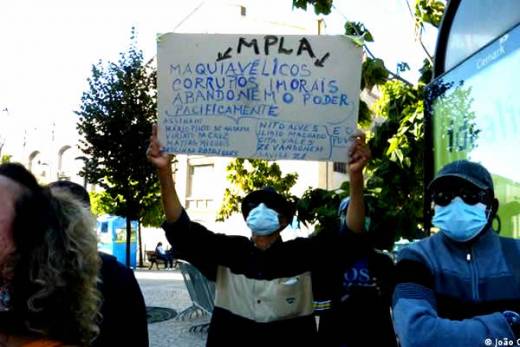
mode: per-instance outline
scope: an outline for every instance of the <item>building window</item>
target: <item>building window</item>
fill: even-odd
[[[188,166],[189,170],[186,204],[186,207],[190,209],[207,209],[212,207],[215,183],[214,176],[214,164],[190,165]]]
[[[334,162],[333,165],[333,171],[336,172],[346,174],[347,172],[347,170],[346,163],[340,162]]]

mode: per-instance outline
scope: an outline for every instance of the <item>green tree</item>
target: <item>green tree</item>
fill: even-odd
[[[104,191],[98,192],[90,192],[91,207],[92,211],[97,217],[105,214],[115,214],[118,208],[117,203],[108,193]],[[160,226],[164,219],[161,202],[160,199],[156,199],[149,205],[143,213],[139,221],[143,226],[150,227],[156,227]]]
[[[385,122],[377,128],[369,143],[373,154],[373,159],[369,164],[370,174],[367,183],[367,191],[378,197],[382,209],[389,219],[396,220],[398,235],[407,238],[414,238],[423,236],[421,225],[423,218],[423,183],[424,143],[423,104],[424,83],[413,86],[395,80],[388,81],[381,86],[381,97],[373,106],[375,114],[385,116]]]
[[[143,267],[143,257],[142,234],[142,226],[149,227],[159,227],[164,219],[162,207],[160,199],[150,200],[150,205],[147,205],[143,212],[141,219],[138,222],[138,234],[139,266]],[[117,214],[117,204],[111,196],[104,191],[99,192],[90,192],[91,208],[93,212],[97,217],[105,214]]]
[[[322,14],[326,14],[324,15],[330,14],[333,1],[334,0],[293,0],[293,7],[301,8],[305,10],[307,9],[307,5],[310,4],[314,7],[315,12],[317,15]]]
[[[299,221],[306,225],[311,224],[315,226],[313,230],[317,233],[323,230],[336,230],[338,226],[338,219],[337,212],[339,204],[344,197],[348,196],[349,188],[349,182],[345,181],[338,190],[329,190],[318,188],[314,189],[310,188],[304,192],[302,198],[298,201],[297,208],[297,216]]]
[[[128,51],[121,54],[117,63],[109,62],[105,64],[100,62],[92,67],[92,75],[88,80],[89,88],[82,95],[80,110],[76,112],[79,117],[77,127],[81,136],[80,147],[89,159],[81,173],[89,183],[100,185],[111,199],[110,212],[125,217],[127,221],[126,260],[128,266],[130,261],[130,250],[131,220],[141,221],[149,207],[154,206],[159,200],[159,186],[153,169],[144,156],[147,147],[146,140],[149,136],[152,124],[156,122],[156,71],[149,64],[144,64],[142,52],[136,48],[134,30],[132,29],[132,42]]]
[[[112,214],[115,209],[115,203],[113,199],[104,191],[93,191],[89,193],[91,205],[91,210],[94,215],[98,217],[107,214]]]
[[[296,203],[296,197],[292,196],[289,191],[294,185],[298,177],[298,173],[291,173],[283,175],[279,166],[277,163],[256,159],[245,159],[239,158],[231,161],[226,168],[228,181],[232,184],[231,188],[226,188],[222,204],[217,214],[217,221],[222,221],[228,218],[234,213],[240,211],[240,206],[243,199],[248,193],[268,186],[272,187],[278,192],[290,200]]]
[[[423,66],[420,70],[421,76],[417,83],[413,84],[401,77],[399,73],[410,68],[405,62],[398,64],[396,72],[390,71],[385,65],[383,60],[375,57],[365,43],[374,41],[373,36],[363,24],[355,22],[346,22],[345,27],[345,34],[353,39],[358,44],[363,46],[367,57],[363,64],[361,90],[378,86],[381,97],[370,109],[365,103],[360,102],[359,126],[367,128],[375,115],[385,120],[369,133],[369,145],[373,154],[373,160],[368,164],[366,191],[375,197],[379,209],[385,213],[381,218],[388,218],[396,222],[397,237],[414,238],[426,235],[422,225],[423,219],[423,175],[424,147],[423,102],[426,84],[432,79],[432,56],[425,50],[426,57]],[[339,190],[333,192],[320,189],[309,189],[300,201],[298,211],[300,218],[305,222],[318,223],[317,231],[332,225],[337,218],[337,208],[340,199],[348,194],[348,181]],[[415,18],[415,28],[418,41],[424,49],[421,35],[427,23],[437,27],[444,11],[445,2],[433,0],[415,0],[414,9],[410,8],[410,14]],[[317,13],[328,14],[333,6],[331,2],[329,10],[316,7],[318,2],[311,0],[293,0],[293,6],[305,8],[307,4],[313,5]]]

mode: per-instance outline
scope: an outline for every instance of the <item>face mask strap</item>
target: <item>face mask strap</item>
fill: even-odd
[[[489,222],[492,213],[493,211],[493,210],[492,206],[488,206],[490,207],[485,209],[487,210],[486,213],[486,218]]]

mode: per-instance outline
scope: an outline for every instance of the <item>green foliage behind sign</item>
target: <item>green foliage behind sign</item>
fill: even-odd
[[[283,175],[278,164],[269,162],[265,160],[251,159],[243,159],[239,158],[234,160],[225,168],[228,173],[227,179],[233,184],[231,188],[226,188],[222,204],[218,212],[217,221],[222,221],[226,219],[234,213],[240,211],[240,206],[243,199],[248,193],[268,186],[273,188],[282,195],[290,200],[296,201],[295,197],[291,196],[289,192],[296,182],[298,175],[297,173],[291,173]]]
[[[395,236],[411,239],[427,235],[423,229],[424,153],[424,125],[423,102],[426,84],[430,81],[432,76],[431,55],[427,52],[419,81],[414,85],[387,69],[383,60],[374,57],[366,46],[366,42],[370,42],[375,39],[368,29],[361,23],[348,21],[345,25],[345,34],[364,46],[368,56],[363,65],[361,90],[379,87],[380,99],[373,105],[370,111],[360,105],[359,125],[369,131],[369,144],[373,154],[373,160],[368,164],[366,191],[376,198],[378,210],[384,215],[380,219],[391,221],[395,228]],[[348,194],[348,183],[344,183],[339,191],[328,191],[321,189],[312,189],[306,192],[300,202],[299,214],[302,220],[312,223],[319,222],[317,230],[334,227],[339,200]],[[426,23],[438,26],[444,10],[445,1],[417,0],[414,7],[416,30],[419,42]],[[378,126],[369,130],[374,115],[383,121]],[[397,72],[404,71],[410,67],[403,61],[398,65]],[[314,5],[313,1],[306,2]]]
[[[360,90],[378,88],[380,93],[380,98],[370,109],[366,103],[360,101],[358,125],[368,132],[369,145],[373,153],[373,158],[367,169],[366,191],[375,197],[378,210],[382,212],[381,220],[392,221],[396,238],[403,237],[411,239],[427,235],[423,229],[424,128],[423,102],[425,86],[431,79],[432,74],[431,55],[426,52],[426,58],[423,66],[420,70],[421,76],[416,84],[412,84],[387,68],[383,60],[372,55],[365,43],[375,41],[373,35],[362,23],[346,21],[344,34],[358,44],[364,46],[367,57],[363,64]],[[316,225],[316,231],[337,227],[337,208],[342,198],[348,195],[349,185],[346,181],[338,190],[310,189],[305,192],[298,203],[298,217],[303,223]],[[427,23],[437,27],[444,11],[445,1],[417,0],[411,12],[414,16],[416,33],[421,45],[421,35]],[[233,162],[228,168],[229,178],[237,191],[248,192],[251,186],[242,182],[249,180],[250,172],[242,170],[243,160],[236,169]],[[333,8],[333,1],[293,0],[293,7],[307,9],[308,5],[313,6],[316,14],[329,14]],[[219,215],[222,220],[238,209],[240,200],[236,194],[226,191],[223,207]],[[407,62],[401,62],[397,68],[398,73],[409,69]],[[379,125],[372,129],[374,118],[378,119]]]

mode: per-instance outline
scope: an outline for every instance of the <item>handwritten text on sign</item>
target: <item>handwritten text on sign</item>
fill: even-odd
[[[160,138],[167,152],[253,158],[345,161],[349,140],[356,128],[361,68],[361,49],[352,44],[347,38],[339,36],[306,36],[166,34],[160,37],[158,43],[158,73]]]

